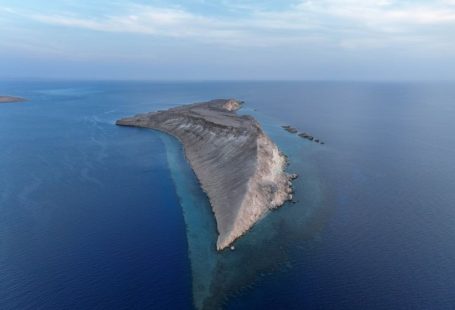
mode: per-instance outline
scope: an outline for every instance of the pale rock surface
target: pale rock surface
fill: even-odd
[[[241,107],[241,102],[232,99],[228,100],[219,99],[206,102],[182,106],[164,111],[142,114],[118,120],[116,125],[152,128],[165,132],[178,138],[183,144],[186,156],[202,187],[209,199],[216,219],[218,232],[217,249],[221,250],[229,246],[238,238],[244,234],[259,220],[271,210],[280,206],[292,197],[292,176],[284,172],[287,163],[286,158],[264,132],[254,118],[250,116],[240,116],[234,112]]]

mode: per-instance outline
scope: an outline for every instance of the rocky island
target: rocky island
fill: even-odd
[[[286,173],[285,168],[287,164],[286,156],[280,152],[278,148],[263,131],[258,123],[253,117],[244,115],[240,116],[235,111],[241,107],[241,102],[234,100],[217,99],[212,101],[181,106],[167,110],[142,114],[118,120],[116,125],[150,128],[162,131],[176,137],[183,144],[186,157],[208,197],[216,220],[218,233],[217,246],[218,251],[227,248],[238,238],[244,234],[259,220],[271,210],[282,205],[287,201],[292,199],[292,185],[291,181],[296,175]]]
[[[9,96],[0,96],[0,103],[4,103],[21,102],[26,101],[26,99],[25,98]]]
[[[299,133],[298,129],[288,125],[284,125],[280,127],[284,128],[283,129],[292,134],[297,134],[300,138],[305,139],[312,141],[313,141],[316,143],[323,144],[321,145],[325,144],[324,142],[320,140],[305,132]]]

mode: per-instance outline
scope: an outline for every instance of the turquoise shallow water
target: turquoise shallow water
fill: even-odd
[[[273,271],[292,268],[292,262],[288,252],[294,247],[299,246],[299,242],[306,237],[310,236],[315,227],[315,219],[323,213],[322,208],[326,205],[323,201],[323,195],[317,170],[306,162],[305,156],[310,156],[311,150],[305,151],[310,142],[305,141],[295,136],[283,134],[283,129],[279,127],[275,121],[259,114],[251,109],[245,108],[241,112],[256,116],[261,122],[265,130],[278,143],[280,148],[293,159],[289,167],[289,172],[298,173],[303,176],[294,182],[296,204],[288,203],[281,209],[260,221],[248,234],[235,243],[235,251],[216,252],[216,224],[206,196],[201,190],[195,177],[184,158],[182,147],[175,138],[162,133],[162,138],[166,146],[170,168],[176,187],[185,218],[189,248],[189,254],[192,270],[192,282],[194,302],[197,308],[216,308],[226,304],[226,299],[240,293],[244,290],[251,287],[259,280]],[[310,181],[304,183],[305,178]]]
[[[211,296],[211,292],[212,278],[216,271],[216,259],[218,255],[216,252],[216,235],[217,237],[216,223],[207,197],[200,187],[196,177],[186,161],[184,157],[183,147],[177,139],[165,134],[161,134],[161,138],[164,142],[167,152],[167,157],[172,177],[176,186],[176,190],[184,216],[186,224],[186,234],[189,246],[188,257],[190,261],[192,272],[192,282],[193,300],[196,307],[202,308],[205,300]]]
[[[234,309],[268,308],[279,309],[452,309],[455,305],[455,250],[454,235],[455,141],[453,120],[455,116],[455,89],[452,84],[435,83],[232,82],[164,83],[139,82],[0,82],[0,93],[28,97],[31,102],[0,105],[0,309],[37,309],[137,308],[186,309],[193,305]],[[272,138],[290,158],[289,171],[300,173],[295,185],[298,203],[286,205],[267,216],[236,244],[236,251],[214,252],[215,224],[206,198],[184,158],[182,148],[174,138],[149,130],[115,127],[113,122],[120,117],[220,97],[236,97],[248,103],[240,113],[253,114]],[[289,134],[278,126],[288,123],[325,141],[326,145],[318,145]]]

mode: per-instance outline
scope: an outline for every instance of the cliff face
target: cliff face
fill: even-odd
[[[234,112],[240,108],[240,102],[233,100],[214,100],[208,102],[182,106],[164,111],[137,115],[133,117],[117,120],[117,125],[141,127],[157,129],[175,136],[183,143],[186,156],[209,199],[216,219],[218,232],[217,249],[221,250],[227,247],[236,239],[245,233],[262,217],[271,209],[281,206],[284,202],[292,197],[292,192],[290,176],[285,173],[286,159],[280,152],[275,144],[266,136],[255,119],[249,116],[239,116]]]

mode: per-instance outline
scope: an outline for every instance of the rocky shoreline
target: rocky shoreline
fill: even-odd
[[[26,99],[21,97],[7,96],[0,96],[0,103],[9,103],[18,102],[22,102],[26,101]]]
[[[177,137],[184,146],[186,156],[202,187],[209,199],[216,219],[218,232],[217,249],[222,250],[231,246],[234,241],[245,233],[259,220],[271,210],[279,207],[287,201],[292,200],[292,180],[298,176],[292,174],[288,174],[284,171],[287,165],[286,157],[262,130],[260,126],[253,117],[245,115],[241,116],[234,112],[241,107],[241,101],[219,99],[206,102],[186,105],[164,111],[141,114],[131,117],[118,120],[116,125],[150,128],[159,130]]]

